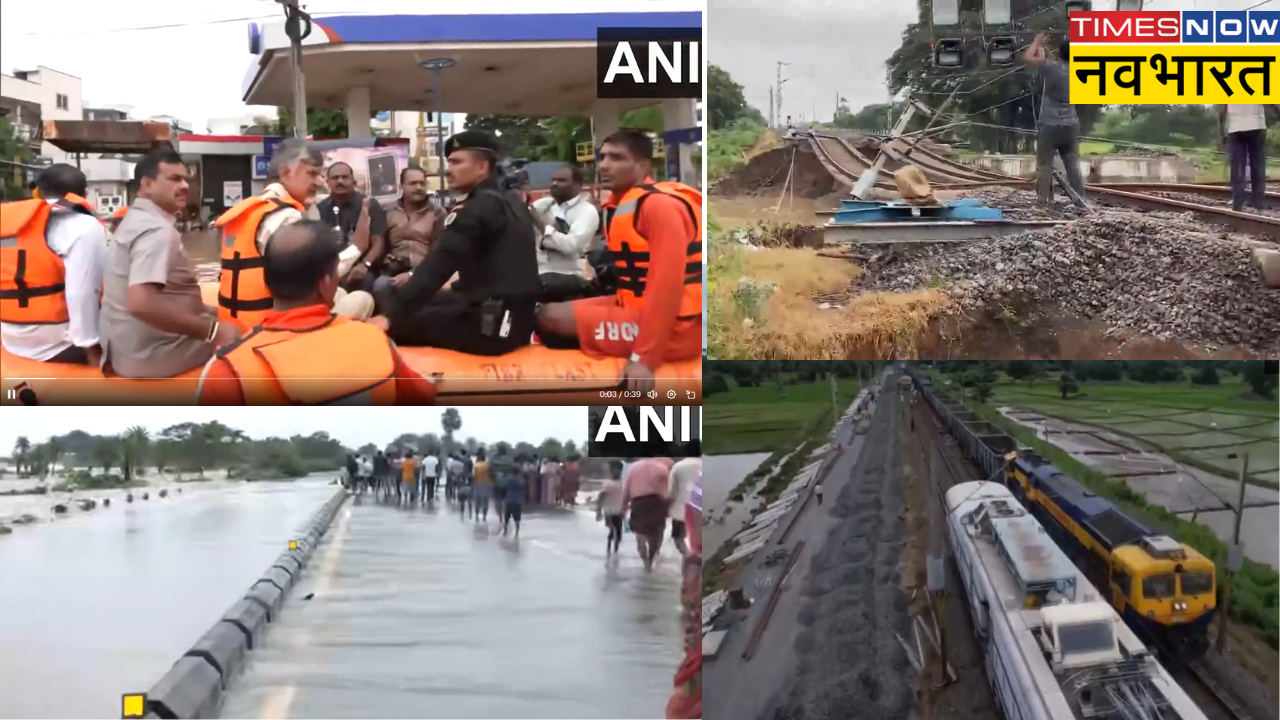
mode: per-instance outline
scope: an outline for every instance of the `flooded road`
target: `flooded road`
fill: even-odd
[[[327,475],[290,483],[205,483],[185,485],[183,494],[158,499],[153,488],[150,501],[127,504],[121,500],[89,512],[75,511],[52,522],[19,527],[0,539],[0,683],[0,717],[117,717],[122,693],[146,691],[237,600],[283,550],[294,531],[334,494]],[[23,501],[51,504],[49,497],[0,497],[0,507]]]
[[[526,512],[520,540],[501,539],[493,513],[485,527],[460,516],[441,501],[433,508],[400,509],[364,497],[350,499],[339,511],[261,649],[255,650],[243,675],[233,680],[223,706],[222,717],[408,717],[661,718],[682,653],[679,599],[679,560],[668,539],[653,575],[645,576],[630,533],[625,537],[618,566],[605,566],[605,529],[588,510]]]

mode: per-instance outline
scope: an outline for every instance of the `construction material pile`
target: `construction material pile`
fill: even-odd
[[[878,255],[865,264],[864,286],[871,289],[905,291],[927,287],[944,289],[961,308],[994,310],[1052,303],[1080,316],[1162,339],[1189,341],[1213,347],[1236,346],[1273,357],[1280,352],[1280,291],[1266,288],[1249,256],[1254,247],[1276,245],[1206,227],[1185,213],[1139,213],[1100,207],[1094,215],[1055,229],[977,242],[931,247],[920,251],[894,250]]]
[[[986,207],[997,207],[1001,209],[1005,218],[1015,220],[1048,220],[1077,219],[1086,216],[1086,211],[1075,206],[1065,199],[1062,191],[1057,188],[1055,201],[1052,207],[1045,207],[1037,204],[1035,190],[998,186],[984,188],[966,189],[961,193],[961,197],[981,199]]]
[[[755,224],[736,228],[728,232],[729,237],[741,245],[758,248],[795,247],[808,247],[818,249],[823,247],[822,229],[812,225],[793,223],[772,223],[761,220]]]

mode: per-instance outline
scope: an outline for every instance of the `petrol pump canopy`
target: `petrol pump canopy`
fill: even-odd
[[[372,110],[434,111],[433,73],[418,66],[421,60],[450,57],[457,64],[441,72],[443,112],[487,115],[552,116],[589,115],[596,97],[596,36],[599,27],[702,27],[700,12],[613,12],[603,13],[452,15],[333,16],[314,19],[310,35],[304,39],[302,64],[308,107],[345,109],[352,89],[368,87]],[[252,105],[292,106],[293,100],[289,41],[282,21],[250,25],[250,51],[257,56],[243,83],[243,102]],[[656,103],[655,99],[617,100],[618,113]]]

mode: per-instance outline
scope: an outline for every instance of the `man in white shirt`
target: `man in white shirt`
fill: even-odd
[[[425,454],[422,459],[421,468],[422,475],[425,481],[425,488],[424,499],[428,499],[434,501],[435,497],[436,488],[439,465],[439,459],[433,454]]]
[[[1245,186],[1247,181],[1250,187],[1249,204],[1260,210],[1265,207],[1266,191],[1265,148],[1268,113],[1275,114],[1276,106],[1259,104],[1232,104],[1216,106],[1229,161],[1233,211],[1241,211],[1245,204],[1246,195]]]
[[[64,267],[64,291],[68,322],[52,324],[28,324],[0,323],[0,345],[13,354],[36,361],[88,364],[97,368],[101,357],[99,326],[99,294],[102,284],[106,252],[106,233],[102,222],[92,215],[56,207],[47,222],[46,240],[48,248],[61,259]],[[69,195],[86,197],[87,183],[84,173],[71,165],[60,163],[44,169],[35,184],[40,196],[52,205]]]
[[[591,289],[585,277],[584,256],[599,227],[599,211],[582,195],[583,177],[580,168],[567,165],[556,170],[552,177],[549,196],[534,201],[530,208],[535,220],[537,234],[539,273],[543,288],[540,300],[544,302],[562,302],[586,297]]]
[[[669,517],[671,521],[671,535],[673,542],[682,556],[687,555],[689,551],[686,539],[687,534],[686,521],[686,507],[690,492],[701,475],[702,469],[702,461],[700,457],[684,458],[673,465],[670,472],[670,494]]]
[[[606,548],[606,563],[617,559],[618,550],[623,534],[624,494],[623,479],[624,475],[622,463],[610,462],[611,478],[605,481],[596,499],[596,518],[605,522],[608,533]]]

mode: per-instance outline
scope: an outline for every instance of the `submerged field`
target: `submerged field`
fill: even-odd
[[[1144,440],[1183,462],[1231,478],[1238,473],[1240,459],[1227,456],[1248,454],[1251,481],[1276,486],[1280,481],[1277,457],[1280,453],[1280,411],[1275,400],[1252,399],[1247,386],[1234,376],[1224,375],[1219,386],[1194,386],[1184,383],[1155,384],[1087,382],[1079,394],[1063,400],[1054,378],[1028,382],[1001,381],[994,386],[991,403],[1013,405],[1049,415],[1106,428]]]
[[[757,387],[739,387],[730,380],[730,390],[705,396],[703,408],[703,446],[706,455],[755,452],[769,452],[794,439],[801,429],[831,406],[831,393],[829,381],[823,380],[818,382],[779,385],[773,382]],[[851,401],[861,386],[854,379],[839,379],[837,383],[840,412]],[[714,363],[710,363],[707,370],[714,371]]]

